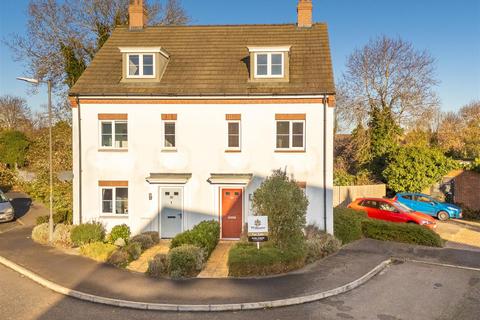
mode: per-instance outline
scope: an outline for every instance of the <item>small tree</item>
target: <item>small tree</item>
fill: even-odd
[[[12,168],[13,167],[24,166],[26,158],[26,154],[29,144],[27,137],[22,132],[16,131],[5,131],[0,134],[0,162],[5,164]]]
[[[255,192],[253,202],[254,211],[258,214],[268,216],[269,222],[269,236],[272,242],[277,246],[282,248],[301,245],[304,240],[303,232],[306,222],[306,212],[308,205],[308,201],[303,191],[301,190],[293,179],[289,179],[284,171],[280,170],[275,170],[262,184]]]
[[[419,192],[435,183],[451,170],[456,167],[455,161],[445,156],[441,151],[425,147],[405,147],[399,149],[390,159],[388,165],[383,174],[388,183],[389,187],[396,192]]]

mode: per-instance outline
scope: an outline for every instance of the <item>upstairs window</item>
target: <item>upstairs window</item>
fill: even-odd
[[[277,53],[255,53],[255,77],[260,78],[284,78],[284,53],[281,52]]]
[[[101,121],[100,124],[101,133],[100,134],[100,139],[101,147],[104,148],[125,149],[128,148],[128,126],[127,121],[120,121],[110,120],[108,121]]]
[[[276,121],[276,148],[279,150],[296,150],[303,151],[305,148],[305,121],[301,120],[299,121],[287,120],[283,121]]]
[[[152,53],[136,53],[134,54],[127,54],[127,78],[155,78],[155,55]]]
[[[229,121],[227,122],[228,128],[228,135],[227,150],[240,150],[240,121]]]

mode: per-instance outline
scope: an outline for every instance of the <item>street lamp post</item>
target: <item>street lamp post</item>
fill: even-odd
[[[49,190],[50,188],[49,195],[49,241],[51,244],[53,237],[53,168],[52,155],[53,151],[52,142],[52,102],[51,98],[52,84],[51,80],[43,81],[36,79],[21,77],[17,77],[17,80],[25,81],[26,82],[37,85],[41,83],[46,83],[48,90],[48,115],[49,137]]]

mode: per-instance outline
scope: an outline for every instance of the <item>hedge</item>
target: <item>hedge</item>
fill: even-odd
[[[91,222],[89,223],[81,224],[74,227],[71,232],[71,240],[75,246],[81,246],[89,243],[98,242],[103,242],[105,238],[105,227],[99,222]]]
[[[100,262],[105,262],[110,256],[113,252],[117,250],[116,246],[108,243],[98,242],[94,242],[82,246],[80,249],[81,254],[85,256]]]
[[[207,260],[210,255],[213,251],[218,243],[220,235],[220,227],[218,222],[214,221],[204,221],[199,224],[195,226],[192,230],[186,231],[180,234],[173,238],[171,243],[170,248],[171,249],[187,244],[196,246],[204,250],[205,260]]]
[[[368,218],[364,212],[346,208],[334,208],[334,233],[335,237],[342,241],[342,244],[347,244],[363,237],[362,228],[362,221]]]
[[[230,249],[228,260],[229,272],[229,276],[239,277],[250,276],[261,276],[284,273],[303,267],[305,263],[305,250],[302,248],[291,248],[283,250],[275,247],[269,243],[262,244],[259,251],[255,244],[247,243],[238,243]]]
[[[362,231],[365,236],[369,238],[384,241],[393,241],[411,244],[421,245],[435,247],[443,247],[443,241],[439,235],[426,227],[415,224],[401,223],[396,223],[372,219],[367,219],[362,222]]]
[[[204,261],[204,253],[202,249],[196,246],[192,245],[181,245],[181,246],[174,248],[169,252],[167,257],[168,271],[171,278],[175,279],[179,279],[195,277],[202,269]]]

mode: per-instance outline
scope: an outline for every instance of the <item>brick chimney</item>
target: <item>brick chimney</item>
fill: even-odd
[[[144,6],[144,1],[142,0],[130,0],[130,3],[128,11],[129,13],[129,29],[132,30],[139,30],[143,29],[146,25],[147,23],[147,19],[146,10]]]
[[[298,7],[297,6],[298,22],[298,27],[303,28],[308,28],[312,27],[312,23],[313,7],[312,0],[299,0]]]

